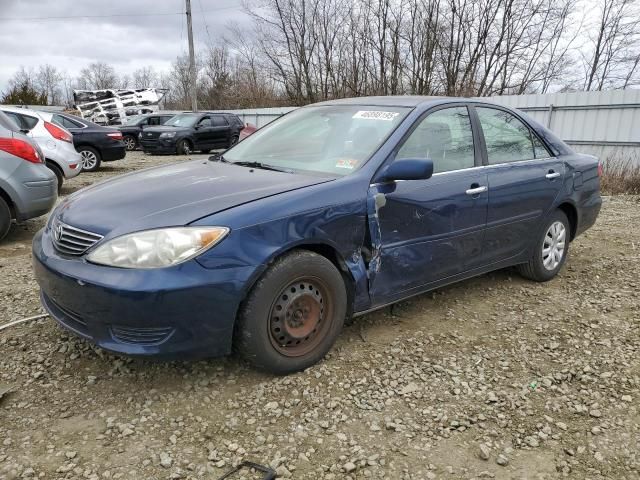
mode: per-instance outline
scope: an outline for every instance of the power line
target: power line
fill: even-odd
[[[164,13],[151,13],[129,14],[116,14],[94,15],[72,15],[58,16],[36,17],[0,17],[0,21],[35,21],[58,20],[79,19],[86,18],[90,19],[95,18],[114,18],[137,17],[166,16],[171,16],[184,15],[184,12],[168,12]],[[232,9],[238,9],[238,6],[229,6],[205,11],[201,11],[201,13],[209,13]]]

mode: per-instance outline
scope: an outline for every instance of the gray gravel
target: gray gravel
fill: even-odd
[[[637,479],[640,475],[640,198],[616,197],[606,200],[598,225],[572,244],[570,260],[559,278],[543,285],[527,282],[508,269],[430,293],[353,321],[325,361],[307,371],[286,377],[273,377],[253,371],[234,358],[187,363],[156,363],[113,356],[68,334],[46,319],[0,331],[0,418],[0,478],[93,479],[215,479],[243,459],[270,465],[285,479],[429,479],[514,478]],[[45,218],[19,225],[0,246],[0,324],[42,312],[30,266],[30,240]],[[108,176],[156,164],[184,160],[178,157],[148,157],[136,152],[94,174],[84,174],[65,185],[64,194]]]

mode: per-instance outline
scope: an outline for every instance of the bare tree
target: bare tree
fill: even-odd
[[[595,35],[590,38],[592,45],[591,51],[583,55],[585,71],[584,90],[601,90],[607,86],[615,86],[615,80],[620,78],[620,71],[629,66],[629,59],[631,59],[631,72],[635,71],[637,64],[632,56],[628,57],[628,51],[632,49],[638,52],[640,41],[638,28],[640,24],[639,13],[636,3],[632,0],[600,0],[598,19],[595,25]],[[625,79],[624,84],[628,84],[627,75],[621,74]]]
[[[82,69],[78,78],[78,86],[83,89],[103,89],[118,88],[120,83],[114,67],[103,62],[95,62]]]
[[[158,75],[152,66],[145,66],[137,69],[133,72],[133,86],[136,88],[151,88],[157,86],[159,79]]]

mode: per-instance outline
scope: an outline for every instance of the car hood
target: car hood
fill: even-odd
[[[66,199],[56,210],[55,215],[63,222],[71,226],[110,237],[141,230],[170,226],[183,226],[206,216],[243,204],[285,192],[333,180],[331,178],[256,169],[205,160],[197,160],[173,165],[153,168],[129,174],[97,184],[77,192]]]

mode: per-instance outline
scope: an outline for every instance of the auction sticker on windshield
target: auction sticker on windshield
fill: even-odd
[[[352,118],[364,119],[377,120],[393,121],[399,114],[398,112],[376,111],[359,111],[354,114]]]

